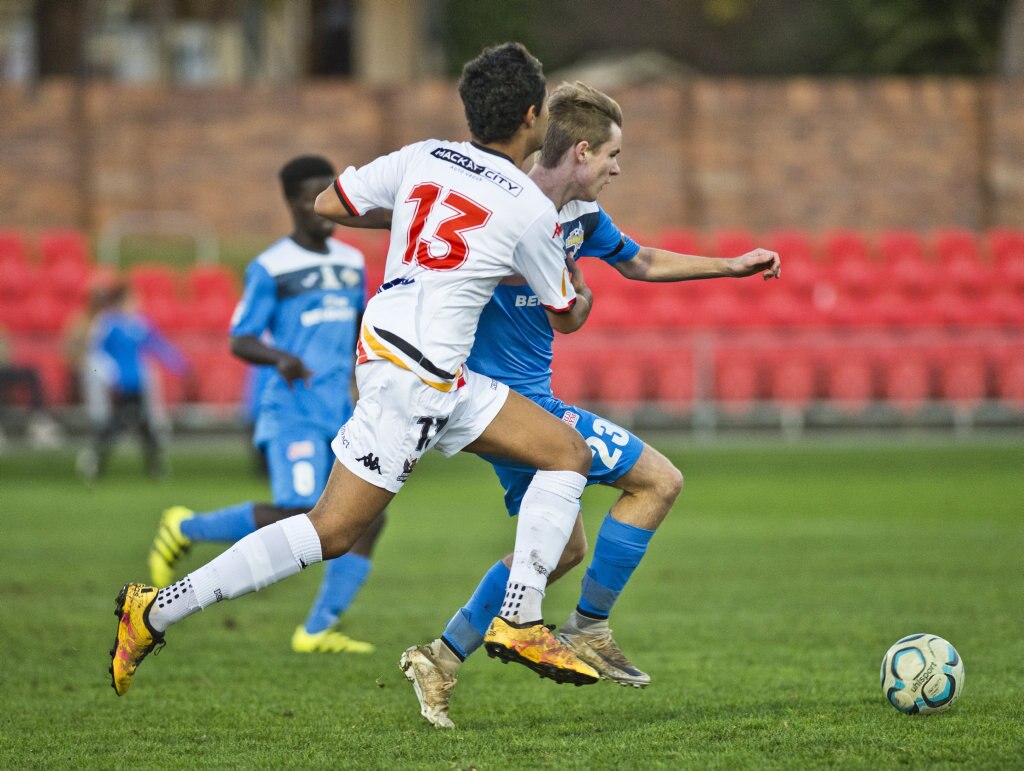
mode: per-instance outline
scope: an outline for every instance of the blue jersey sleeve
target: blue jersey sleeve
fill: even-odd
[[[234,336],[254,335],[259,336],[267,330],[273,317],[276,301],[276,285],[264,267],[257,262],[252,262],[246,271],[243,295],[232,319],[230,334]]]
[[[592,232],[587,233],[578,255],[598,258],[611,265],[629,260],[636,256],[639,250],[639,245],[628,236],[621,232],[603,208],[599,208],[599,215],[598,222]]]

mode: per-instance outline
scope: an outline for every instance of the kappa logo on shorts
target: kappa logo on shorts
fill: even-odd
[[[396,478],[398,482],[406,482],[419,461],[415,458],[408,458],[403,463],[403,472]]]
[[[313,442],[309,440],[302,440],[304,441],[293,442],[288,445],[286,451],[286,456],[289,461],[295,461],[300,459],[313,457],[315,454],[315,448]]]
[[[577,425],[580,415],[577,413],[570,411],[566,411],[562,417],[562,422],[563,422],[573,427]]]
[[[366,455],[356,458],[356,462],[362,462],[365,467],[370,470],[377,472],[380,476],[382,473],[378,458],[371,453],[367,453]]]

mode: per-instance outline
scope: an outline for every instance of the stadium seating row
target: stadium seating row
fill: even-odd
[[[762,345],[719,343],[713,347],[668,345],[640,348],[619,345],[613,340],[598,346],[592,336],[585,345],[562,345],[556,354],[553,383],[555,393],[568,402],[612,404],[630,410],[647,401],[684,410],[703,400],[741,408],[762,400],[801,407],[825,400],[856,411],[877,400],[913,409],[931,400],[943,400],[969,407],[986,400],[998,400],[1024,408],[1024,340],[983,344],[829,344],[824,340],[804,344]],[[165,399],[172,405],[187,402],[232,405],[242,402],[248,368],[229,353],[227,346],[207,335],[185,334],[175,337],[192,364],[196,380],[189,382],[165,373],[162,378]],[[18,342],[18,359],[38,369],[51,403],[67,403],[74,387],[60,351],[45,343],[28,339]]]
[[[829,345],[820,340],[816,344],[767,346],[720,344],[712,348],[670,346],[640,349],[564,345],[556,354],[553,379],[554,392],[567,402],[600,402],[631,410],[646,402],[686,409],[701,401],[713,401],[725,407],[746,408],[757,402],[771,402],[802,408],[823,400],[854,411],[881,400],[911,410],[938,399],[971,408],[989,399],[1024,407],[1024,341],[986,345]]]

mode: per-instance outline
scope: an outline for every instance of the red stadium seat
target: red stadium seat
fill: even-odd
[[[753,347],[722,347],[715,351],[714,362],[714,397],[725,409],[736,410],[749,409],[763,394],[760,356]]]
[[[841,409],[859,411],[871,402],[875,393],[875,358],[869,349],[858,346],[845,346],[829,350],[824,356],[825,366],[823,374],[824,395]]]
[[[892,260],[885,263],[882,268],[882,274],[883,280],[903,293],[909,296],[914,295],[922,296],[930,293],[937,288],[941,280],[941,272],[935,264],[925,261],[923,257],[907,252],[896,256]]]
[[[593,375],[592,371],[591,350],[574,344],[572,340],[559,344],[556,336],[555,354],[552,366],[552,390],[555,396],[570,404],[577,404],[590,400],[592,396]]]
[[[594,351],[591,357],[592,369],[596,367],[597,387],[596,399],[603,403],[626,408],[634,408],[647,397],[647,385],[651,377],[638,352],[627,348],[614,347],[600,351]]]
[[[42,277],[49,291],[60,297],[72,302],[80,303],[85,300],[90,285],[93,272],[93,267],[90,263],[82,262],[72,258],[59,258],[44,264],[42,271]]]
[[[979,347],[957,346],[942,351],[938,358],[939,397],[965,407],[974,407],[988,396],[988,378],[986,352]]]
[[[189,309],[182,305],[176,298],[158,294],[152,294],[143,297],[140,303],[142,313],[149,319],[156,328],[162,332],[174,332],[194,328],[194,316]]]
[[[992,229],[987,236],[987,240],[992,256],[998,282],[1005,287],[1024,292],[1024,230],[1000,229]]]
[[[188,270],[185,275],[185,284],[190,294],[197,299],[202,300],[212,296],[227,297],[236,301],[240,294],[239,281],[235,273],[226,267],[219,265],[195,265]]]
[[[190,357],[198,377],[198,398],[200,402],[218,404],[232,404],[241,402],[245,385],[246,367],[240,360],[231,355],[225,343],[222,350],[198,352]]]
[[[18,263],[28,266],[29,260],[29,254],[25,238],[20,231],[9,229],[0,229],[0,265],[6,265],[10,263]]]
[[[87,264],[92,262],[90,246],[84,234],[76,230],[57,229],[43,232],[40,236],[39,243],[41,262],[45,266],[55,262],[72,261]]]
[[[52,340],[22,340],[13,345],[12,359],[16,364],[34,368],[39,376],[48,407],[67,403],[70,389],[70,380],[67,366],[59,342]]]
[[[989,291],[979,302],[977,308],[978,312],[983,315],[985,320],[994,325],[1012,328],[1024,328],[1024,294],[1019,294],[1008,288],[1001,288],[997,287]]]
[[[889,230],[881,233],[878,238],[879,253],[883,263],[888,267],[899,261],[908,259],[914,262],[922,262],[926,260],[927,247],[919,232],[908,230]]]
[[[79,306],[55,295],[47,292],[41,292],[25,297],[20,303],[20,320],[19,325],[22,331],[52,335],[56,335],[62,331],[71,317],[79,310]]]
[[[176,271],[165,265],[153,263],[145,263],[133,267],[129,274],[129,282],[133,292],[144,301],[156,297],[168,299],[175,299],[178,295],[178,275]]]
[[[6,303],[10,303],[25,297],[34,292],[41,286],[39,279],[40,275],[38,270],[27,262],[23,262],[18,258],[7,258],[0,255],[0,300]]]
[[[765,354],[765,363],[768,376],[770,397],[775,401],[788,406],[805,407],[815,399],[818,393],[817,374],[818,357],[815,349],[799,346],[792,346],[773,350]]]
[[[937,260],[942,266],[950,263],[965,260],[972,262],[980,262],[980,254],[976,234],[972,230],[950,228],[935,231],[933,239],[935,252]]]
[[[921,350],[911,347],[900,347],[883,356],[882,378],[882,393],[886,400],[903,409],[915,409],[921,406],[932,396],[932,380],[931,369],[928,357]]]
[[[721,229],[712,234],[709,243],[710,256],[723,257],[736,257],[753,250],[756,246],[753,235],[748,229],[737,228],[735,229]]]
[[[1024,406],[1024,345],[1016,345],[997,352],[994,357],[995,369],[995,391],[998,398],[1019,407]]]
[[[871,251],[867,239],[860,231],[845,229],[835,229],[822,234],[822,248],[826,263],[834,265],[850,260],[861,262],[868,262],[871,258]]]
[[[695,230],[683,228],[666,228],[661,231],[655,242],[658,248],[681,254],[696,255],[704,255],[704,248],[699,233]]]
[[[667,348],[652,351],[648,360],[656,387],[654,398],[659,402],[671,408],[687,407],[692,404],[696,394],[695,374],[691,350]]]
[[[768,235],[763,242],[766,248],[776,251],[780,256],[782,267],[782,279],[785,285],[809,299],[814,286],[823,277],[822,266],[815,241],[805,231],[795,230],[778,230]]]

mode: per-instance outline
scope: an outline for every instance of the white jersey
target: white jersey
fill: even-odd
[[[392,209],[392,227],[383,283],[366,308],[359,343],[359,362],[383,358],[416,373],[425,383],[441,390],[449,390],[461,384],[461,369],[472,348],[481,311],[501,279],[513,273],[523,276],[544,306],[555,312],[567,311],[576,299],[567,269],[555,206],[508,157],[472,143],[429,140],[408,146],[357,169],[349,166],[337,179],[334,187],[347,211],[356,216],[374,209]]]

